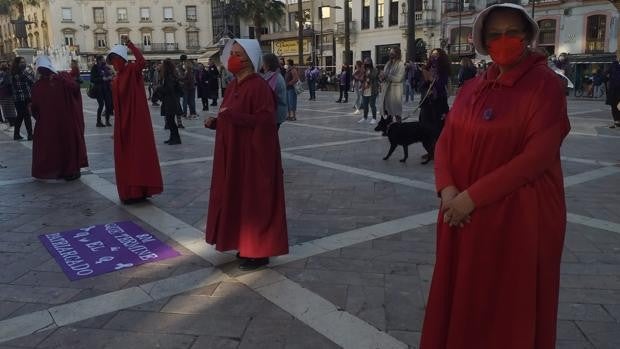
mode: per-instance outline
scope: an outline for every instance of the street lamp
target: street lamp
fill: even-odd
[[[352,65],[352,56],[350,46],[350,13],[349,0],[344,0],[344,12],[345,38],[345,52],[344,63],[348,66]]]
[[[323,19],[325,18],[323,14],[323,10],[324,8],[337,9],[342,9],[342,7],[338,6],[331,6],[333,5],[325,6],[321,5],[319,8],[320,29],[320,47],[319,64],[320,67],[323,63],[322,61],[323,55]],[[331,14],[330,12],[330,16],[331,18]]]

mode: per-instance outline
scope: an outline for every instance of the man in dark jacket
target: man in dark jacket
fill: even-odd
[[[218,82],[220,74],[214,61],[209,57],[207,66],[208,80],[208,86],[209,96],[213,101],[211,106],[217,106],[218,92],[219,86],[219,82]]]

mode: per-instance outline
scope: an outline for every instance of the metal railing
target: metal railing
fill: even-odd
[[[151,43],[150,45],[146,45],[142,44],[137,45],[140,50],[144,52],[174,52],[179,51],[179,47],[178,43]]]

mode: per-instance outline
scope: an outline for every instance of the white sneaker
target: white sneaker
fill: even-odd
[[[370,122],[371,125],[373,125],[377,123],[375,119],[371,119]]]
[[[356,109],[353,114],[355,115],[359,115],[360,114],[360,110],[358,109]]]
[[[365,123],[367,120],[365,118],[361,118],[358,122],[359,123]]]

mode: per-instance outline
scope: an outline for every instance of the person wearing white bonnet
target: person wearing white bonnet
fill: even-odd
[[[114,151],[116,184],[119,197],[122,203],[127,205],[144,201],[148,198],[163,191],[163,183],[155,141],[152,122],[144,86],[144,80],[142,72],[147,64],[141,52],[126,36],[123,40],[126,45],[115,45],[107,56],[107,61],[113,65],[116,73],[111,85],[114,108]],[[131,50],[136,62],[128,62],[127,47]]]
[[[217,118],[208,117],[205,121],[205,127],[216,130],[216,136],[206,232],[206,241],[220,251],[237,250],[242,270],[256,269],[269,263],[269,257],[288,253],[288,240],[284,196],[283,173],[275,118],[276,98],[268,83],[256,73],[260,67],[261,53],[260,45],[257,40],[235,39],[228,42],[222,54],[223,62],[234,77],[227,87]]]
[[[420,349],[450,349],[465,348],[488,349],[555,349],[561,258],[566,227],[566,210],[560,152],[561,145],[570,130],[564,89],[559,77],[548,67],[546,57],[529,48],[537,37],[538,27],[521,6],[510,4],[493,5],[481,12],[474,24],[474,41],[478,52],[490,55],[494,63],[483,74],[467,81],[460,90],[446,118],[444,127],[435,149],[435,174],[436,190],[441,198],[441,208],[438,216],[436,260],[420,343]]]
[[[88,162],[84,134],[84,121],[80,88],[78,83],[66,72],[57,72],[49,57],[43,55],[36,58],[35,65],[36,70],[40,77],[33,85],[32,90],[31,110],[36,121],[33,140],[32,171],[32,177],[42,179],[57,179],[74,180],[80,177],[80,168],[88,166]]]
[[[35,63],[35,68],[38,72],[40,68],[42,68],[47,69],[56,75],[57,71],[53,66],[50,57],[45,55],[41,55],[36,58]]]

